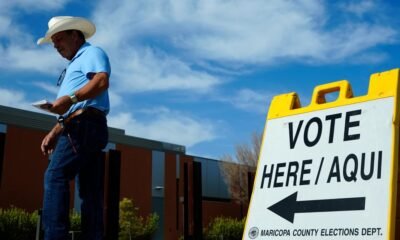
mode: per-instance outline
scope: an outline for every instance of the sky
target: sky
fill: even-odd
[[[57,92],[56,84],[58,77],[68,62],[57,53],[51,44],[37,46],[36,41],[46,33],[48,20],[54,16],[79,16],[87,18],[95,23],[97,32],[88,42],[104,49],[109,56],[112,69],[110,88],[111,111],[108,117],[109,126],[124,129],[127,135],[184,145],[188,154],[203,157],[218,159],[227,154],[234,154],[235,144],[250,143],[252,133],[262,133],[271,100],[276,95],[295,92],[299,95],[302,107],[309,104],[315,86],[340,80],[348,80],[356,96],[365,95],[368,90],[369,78],[371,74],[400,67],[400,20],[398,16],[400,5],[397,1],[371,0],[341,0],[337,1],[309,0],[153,0],[14,0],[0,2],[0,105],[35,111],[30,103],[43,99],[54,100]]]

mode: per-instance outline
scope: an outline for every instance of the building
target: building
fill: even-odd
[[[109,143],[105,152],[105,206],[107,228],[112,226],[111,222],[118,205],[119,200],[125,197],[133,200],[141,215],[146,216],[155,211],[160,217],[160,225],[153,239],[177,239],[181,236],[197,239],[201,238],[203,228],[214,218],[218,216],[225,216],[238,217],[246,214],[247,206],[243,209],[230,199],[227,187],[219,170],[220,161],[187,155],[184,146],[129,136],[122,129],[109,128]],[[41,208],[43,191],[43,174],[49,161],[40,153],[40,145],[43,138],[55,123],[56,117],[8,107],[0,106],[0,208],[6,208],[11,205],[33,211]],[[74,197],[74,185],[71,183],[71,208],[79,202],[79,198]]]

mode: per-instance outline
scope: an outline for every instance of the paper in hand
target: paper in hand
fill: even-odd
[[[46,100],[42,100],[32,103],[33,106],[41,110],[49,112],[51,111],[49,110],[52,106],[52,103]]]

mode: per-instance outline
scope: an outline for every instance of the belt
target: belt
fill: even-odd
[[[93,107],[89,107],[87,108],[79,109],[71,113],[68,117],[64,118],[65,117],[61,116],[58,118],[58,122],[62,125],[62,127],[66,124],[67,124],[73,119],[85,113],[86,114],[91,116],[104,117],[105,117],[105,113],[102,111]]]

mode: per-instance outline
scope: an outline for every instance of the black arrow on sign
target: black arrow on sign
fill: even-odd
[[[276,203],[268,208],[271,211],[290,222],[293,223],[295,213],[302,213],[323,212],[344,211],[348,211],[365,210],[365,204],[366,198],[364,197],[349,198],[333,199],[317,200],[301,201],[297,201],[297,191],[291,195]]]

